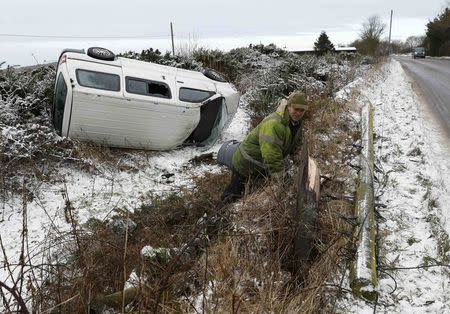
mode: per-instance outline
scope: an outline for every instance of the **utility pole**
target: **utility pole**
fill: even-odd
[[[173,30],[173,26],[172,22],[170,23],[171,33],[172,49],[172,55],[175,56],[174,43]]]
[[[391,36],[392,22],[393,10],[391,10],[390,19],[389,37],[389,54],[391,54]]]

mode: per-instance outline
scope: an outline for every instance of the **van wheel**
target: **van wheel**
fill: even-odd
[[[211,69],[208,68],[204,70],[203,73],[206,77],[216,81],[223,82],[227,82],[227,81],[224,76],[220,73],[212,69]]]
[[[89,47],[87,51],[87,55],[94,58],[107,61],[113,61],[115,58],[115,54],[109,50],[105,48],[99,47]]]

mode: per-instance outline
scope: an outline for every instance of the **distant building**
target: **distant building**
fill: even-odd
[[[337,47],[339,48],[335,48],[335,51],[339,53],[341,52],[356,53],[357,51],[358,50],[354,47]]]
[[[313,53],[315,52],[314,48],[304,48],[300,49],[285,49],[288,51],[297,54],[304,54]],[[336,49],[335,47],[335,52],[338,53],[344,52],[351,53],[356,53],[357,51],[358,50],[354,47],[337,47]]]

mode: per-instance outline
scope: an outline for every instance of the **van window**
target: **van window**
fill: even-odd
[[[126,82],[126,91],[130,93],[140,94],[144,95],[148,94],[147,88],[147,84],[145,81],[141,81],[132,79],[127,79]]]
[[[79,85],[86,87],[99,89],[113,91],[120,91],[120,79],[119,75],[107,73],[93,71],[81,69],[76,69],[76,75]]]
[[[145,95],[162,98],[171,98],[171,92],[169,87],[166,83],[130,77],[126,77],[126,91],[129,93]]]
[[[211,97],[211,96],[215,94],[214,92],[210,91],[200,90],[189,88],[182,87],[179,91],[179,100],[188,102],[197,103],[201,102]]]
[[[53,113],[53,124],[58,134],[61,135],[62,126],[64,113],[65,105],[67,94],[67,86],[63,76],[60,72],[57,82],[55,91],[55,95]]]

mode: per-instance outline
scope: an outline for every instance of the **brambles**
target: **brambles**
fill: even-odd
[[[46,177],[51,170],[43,165],[51,160],[59,160],[71,157],[74,147],[73,142],[66,138],[58,137],[51,124],[50,116],[55,70],[50,66],[43,66],[29,71],[22,71],[9,68],[0,72],[0,160],[2,164],[0,175],[4,178],[0,183],[1,191],[18,189],[21,180],[19,176],[35,176],[39,178]]]

